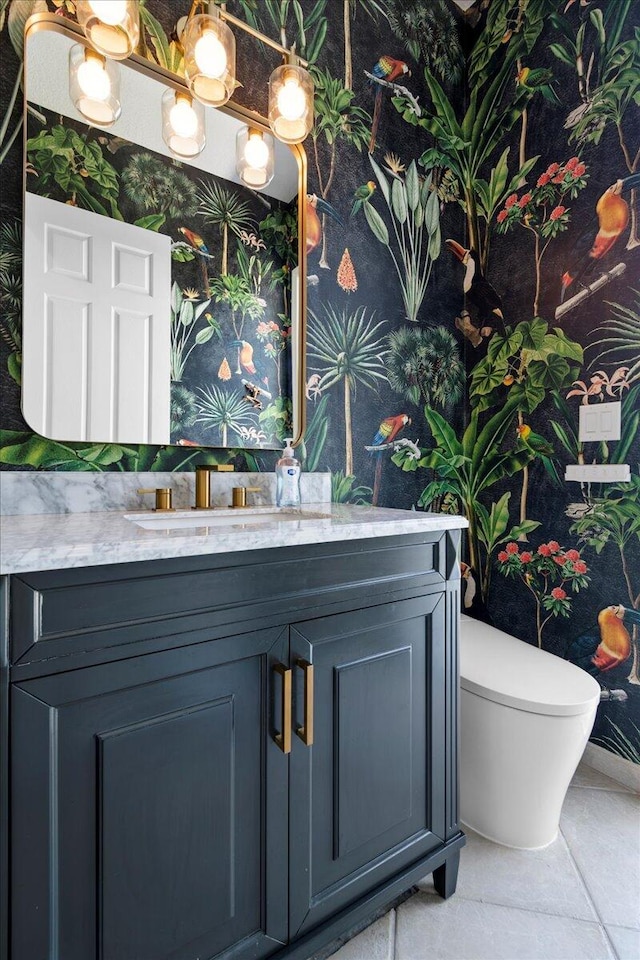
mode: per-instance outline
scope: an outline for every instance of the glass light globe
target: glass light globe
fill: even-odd
[[[296,77],[286,79],[278,94],[277,99],[278,108],[282,116],[289,121],[295,121],[300,119],[304,115],[307,105],[305,93],[298,81]]]
[[[195,45],[194,56],[197,66],[201,73],[209,77],[216,78],[222,77],[227,68],[227,54],[224,46],[212,30],[206,30]]]
[[[244,153],[245,160],[250,167],[257,169],[264,169],[268,163],[269,157],[269,149],[262,136],[258,132],[250,135],[245,146]]]
[[[267,186],[272,180],[274,176],[274,140],[272,135],[268,132],[247,126],[243,126],[238,131],[236,138],[236,171],[241,182],[252,189],[259,190]]]
[[[90,0],[90,6],[97,17],[104,23],[108,25],[116,25],[121,23],[125,18],[127,11],[127,7],[126,0]]]
[[[192,138],[196,134],[198,127],[198,118],[191,104],[182,98],[177,98],[175,105],[171,108],[170,115],[170,121],[174,131],[179,137],[186,138]]]
[[[90,57],[81,62],[77,72],[77,77],[78,83],[83,93],[88,97],[94,100],[103,101],[109,97],[111,90],[111,82],[102,62],[96,58]]]

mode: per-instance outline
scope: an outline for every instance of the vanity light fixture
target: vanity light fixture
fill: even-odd
[[[69,94],[77,110],[93,124],[103,127],[112,125],[121,114],[121,105],[119,97],[119,72],[117,64],[82,44],[76,44],[69,49]]]
[[[184,71],[189,88],[194,97],[206,105],[217,107],[226,103],[238,85],[235,75],[236,47],[234,34],[222,19],[218,10],[210,14],[200,14],[189,17],[181,38],[184,51]]]
[[[76,0],[76,13],[78,22],[83,29],[87,38],[99,53],[113,59],[125,59],[133,53],[139,41],[139,16],[137,0]]]
[[[236,169],[239,177],[246,186],[258,190],[263,188],[270,183],[274,175],[274,140],[271,134],[246,126],[239,130],[236,137]]]
[[[192,158],[200,153],[204,148],[206,141],[204,111],[202,104],[192,98],[188,93],[167,88],[162,97],[163,139],[171,151],[178,157]]]
[[[292,49],[287,58],[287,62],[273,71],[269,81],[269,104],[268,117],[271,128],[278,139],[289,144],[300,143],[307,137],[313,127],[314,113],[313,105],[314,99],[314,85],[310,73],[301,66]]]

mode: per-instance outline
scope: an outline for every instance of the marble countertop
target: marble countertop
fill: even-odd
[[[128,514],[117,512],[3,516],[0,543],[0,573],[16,573],[212,554],[335,541],[421,533],[467,527],[467,521],[459,516],[321,502],[303,504],[301,516],[273,516],[276,508],[264,508],[260,511],[243,513],[222,510],[208,511],[197,526],[171,528],[170,524],[182,518],[194,518],[187,512],[167,514],[166,526],[159,515],[151,512],[134,516],[157,522],[157,529],[144,529],[127,519]]]

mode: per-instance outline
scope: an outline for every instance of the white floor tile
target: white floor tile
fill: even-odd
[[[390,911],[348,942],[331,956],[331,960],[394,960],[394,939],[395,911]]]
[[[561,820],[561,829],[591,896],[596,910],[603,922],[628,927],[640,927],[640,799],[631,794],[582,788],[568,791]]]
[[[521,851],[502,846],[487,840],[466,828],[467,844],[462,850],[456,895],[464,898],[579,919],[597,921],[597,917],[563,838],[559,837],[551,846],[539,851]],[[426,891],[433,891],[431,876],[418,886]]]
[[[640,930],[631,929],[610,925],[606,925],[607,932],[613,944],[618,960],[640,960]]]
[[[582,762],[578,767],[570,785],[572,787],[584,787],[596,789],[600,789],[618,792],[631,793],[629,789],[617,781],[612,779],[594,768]]]
[[[611,960],[614,956],[600,926],[596,923],[553,916],[454,897],[444,901],[436,896],[420,892],[397,908],[396,960],[543,960]]]

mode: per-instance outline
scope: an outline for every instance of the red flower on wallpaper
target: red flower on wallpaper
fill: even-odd
[[[564,200],[568,198],[575,199],[587,183],[586,165],[577,157],[571,157],[565,164],[554,162],[538,177],[535,187],[525,191],[520,197],[517,193],[510,194],[505,201],[503,209],[498,212],[496,217],[499,232],[506,233],[516,224],[533,234],[535,238],[534,252],[536,271],[536,288],[533,307],[534,317],[539,314],[539,306],[542,260],[552,239],[569,227],[570,211]]]
[[[538,646],[542,647],[542,636],[544,628],[551,618],[559,616],[570,617],[572,598],[569,594],[569,589],[573,594],[588,586],[589,581],[587,564],[580,558],[579,551],[573,548],[566,550],[554,539],[539,545],[536,552],[526,551],[520,553],[517,544],[507,544],[506,549],[498,554],[499,571],[506,577],[520,580],[534,597],[536,608],[536,626]]]

